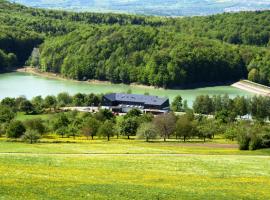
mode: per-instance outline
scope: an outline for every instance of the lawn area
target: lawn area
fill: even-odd
[[[231,144],[207,143],[187,143],[171,142],[163,143],[159,142],[151,143],[146,143],[142,141],[115,139],[109,142],[102,140],[89,141],[81,139],[74,140],[70,139],[67,141],[75,143],[49,143],[49,138],[41,143],[31,145],[23,143],[6,142],[3,137],[0,143],[0,199],[10,200],[23,199],[111,199],[119,200],[124,199],[225,199],[270,199],[270,150],[246,151],[240,151]]]
[[[169,155],[89,155],[87,156],[75,155],[0,155],[0,168],[1,172],[0,181],[0,199],[67,199],[148,199],[226,199],[270,199],[270,161],[269,157],[261,156],[255,156],[197,155],[183,156]]]
[[[55,115],[56,114],[45,114],[31,115],[27,115],[22,112],[18,112],[16,118],[14,119],[22,121],[28,120],[35,119],[39,118],[43,120],[47,120],[51,118],[51,117]]]
[[[162,142],[157,142],[147,143],[143,141],[122,139],[114,139],[110,142],[101,139],[97,140],[87,140],[84,138],[77,138],[75,141],[71,138],[43,139],[40,143],[34,144],[30,144],[18,142],[6,142],[6,138],[0,138],[0,153],[23,153],[46,154],[183,154],[216,155],[270,155],[270,149],[265,149],[254,151],[239,151],[236,144],[220,144],[220,142],[214,142],[218,140],[216,140],[206,143],[199,143],[194,141],[185,143],[181,142],[177,142],[172,140],[166,143]]]

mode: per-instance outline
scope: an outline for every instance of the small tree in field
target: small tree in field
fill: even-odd
[[[168,139],[172,133],[173,135],[174,129],[175,131],[175,126],[176,118],[174,114],[173,113],[170,113],[166,114],[160,115],[155,118],[154,117],[153,123],[154,121],[155,126],[163,139],[165,143],[167,137]]]
[[[187,115],[184,115],[180,117],[176,123],[176,135],[179,137],[183,137],[184,143],[188,137],[189,138],[193,136],[195,129],[194,131],[194,126],[192,122],[188,117]]]
[[[149,123],[142,123],[137,132],[137,138],[140,139],[145,139],[147,143],[148,142],[152,139],[156,139],[158,136],[158,130],[157,132],[156,128],[153,123],[147,122]]]
[[[89,139],[90,135],[93,141],[94,137],[95,135],[96,137],[99,128],[100,126],[100,122],[94,118],[91,118],[87,120],[83,125],[82,130],[81,130],[83,135],[84,135]]]
[[[239,131],[237,128],[238,127],[232,126],[228,127],[227,127],[225,132],[224,134],[225,138],[230,140],[233,141],[236,139]]]
[[[110,141],[110,137],[113,137],[115,133],[114,127],[114,123],[108,120],[106,121],[99,127],[98,134],[101,137],[107,137],[108,141]]]
[[[121,134],[128,137],[129,140],[130,138],[130,136],[135,136],[139,125],[138,120],[136,117],[129,117],[131,118],[127,118],[123,120],[120,124],[120,128]]]
[[[29,129],[34,130],[38,132],[38,133],[42,135],[43,134],[45,133],[46,129],[45,125],[43,123],[42,119],[38,118],[36,119],[30,119],[25,121],[24,123],[28,130]]]
[[[61,127],[56,130],[56,134],[61,135],[62,139],[64,136],[65,135],[68,133],[68,127]]]
[[[22,137],[22,140],[26,142],[29,142],[31,144],[38,142],[38,141],[41,137],[40,135],[37,131],[33,130],[27,130]]]

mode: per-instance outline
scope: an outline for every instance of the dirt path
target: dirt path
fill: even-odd
[[[266,155],[256,155],[228,154],[178,154],[170,153],[172,154],[166,153],[158,153],[154,154],[148,153],[102,153],[39,153],[23,152],[25,153],[19,152],[7,152],[5,153],[0,153],[0,156],[37,156],[35,157],[42,156],[57,156],[76,157],[100,157],[104,156],[109,157],[113,156],[114,157],[194,157],[201,156],[205,157],[210,156],[236,156],[255,157],[261,157],[270,158],[270,156]]]

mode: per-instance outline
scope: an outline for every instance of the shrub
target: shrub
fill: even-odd
[[[39,131],[33,130],[27,130],[22,137],[22,140],[26,142],[29,142],[31,144],[38,142],[38,141],[41,137],[39,133],[37,132]]]
[[[239,132],[238,137],[239,149],[242,150],[249,150],[250,137],[249,136],[246,132]]]
[[[12,123],[11,121],[9,125],[8,125],[6,133],[7,133],[7,137],[12,138],[20,138],[25,132],[26,131],[25,127],[21,121],[12,121]]]
[[[263,147],[263,142],[261,137],[256,135],[257,134],[253,134],[250,139],[249,148],[251,150],[255,150],[259,149]]]

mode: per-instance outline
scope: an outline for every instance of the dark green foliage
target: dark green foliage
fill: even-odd
[[[202,114],[210,114],[214,111],[214,107],[213,103],[212,98],[210,98],[207,94],[206,96],[202,95],[197,97],[196,98],[196,99],[193,104],[193,106],[194,112]]]
[[[25,133],[26,129],[22,122],[20,121],[11,121],[8,126],[6,131],[7,137],[12,138],[19,138]]]
[[[113,121],[115,120],[115,116],[114,115],[110,110],[106,109],[100,109],[99,111],[95,116],[96,119],[100,121],[112,120]]]
[[[142,112],[138,109],[131,109],[125,116],[125,118],[138,117],[142,115]]]
[[[30,101],[28,100],[23,100],[25,101],[21,101],[19,106],[19,110],[26,113],[27,114],[29,114],[33,112],[34,111],[34,107]]]
[[[135,117],[130,117],[126,118],[121,122],[120,127],[121,134],[128,137],[129,140],[130,138],[130,136],[135,136],[138,128],[139,126],[139,120]]]
[[[91,79],[108,80],[112,82],[117,82],[130,83],[135,82],[162,87],[168,87],[183,86],[195,83],[235,80],[245,76],[245,67],[239,54],[236,48],[219,42],[205,39],[200,39],[179,34],[167,32],[167,30],[149,27],[129,26],[113,26],[109,27],[105,26],[99,27],[91,27],[75,31],[67,35],[47,40],[41,48],[41,70],[59,73],[71,78],[81,80]],[[52,51],[57,53],[52,55]],[[211,62],[208,60],[211,56]]]
[[[37,132],[37,133],[41,135],[45,133],[46,129],[46,128],[42,120],[38,118],[36,119],[26,120],[24,123],[26,128]]]
[[[173,101],[171,105],[171,109],[175,112],[179,112],[183,111],[183,102],[182,102],[183,100],[181,96],[179,94]]]
[[[7,106],[2,106],[1,104],[0,109],[0,123],[4,123],[9,122],[13,119],[14,119],[14,118],[16,114],[16,112],[9,107]]]
[[[57,101],[59,106],[66,106],[71,104],[72,102],[72,98],[68,93],[64,92],[63,93],[59,93],[57,96]]]
[[[55,109],[57,105],[57,100],[55,96],[48,95],[50,96],[45,97],[44,102],[44,107],[47,108],[51,108],[49,109],[54,108]]]

